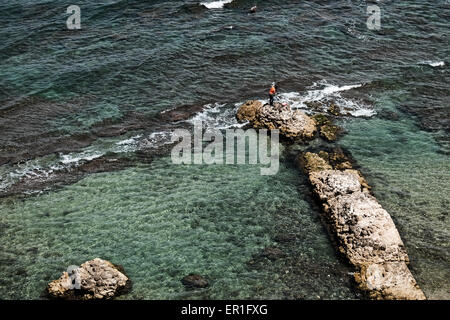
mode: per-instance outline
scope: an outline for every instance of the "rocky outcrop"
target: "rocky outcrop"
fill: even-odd
[[[243,122],[247,121],[252,122],[254,121],[256,116],[260,111],[263,106],[261,102],[257,100],[250,100],[246,102],[238,109],[236,116],[239,122]]]
[[[341,130],[340,126],[329,124],[326,125],[320,127],[320,134],[326,141],[331,142],[336,141]]]
[[[332,124],[332,122],[328,117],[323,114],[318,114],[312,115],[312,117],[315,122],[317,127],[319,128],[320,136],[327,141],[330,142],[336,141],[338,137],[342,130],[339,126]]]
[[[336,238],[339,249],[357,269],[355,279],[360,289],[367,293],[370,298],[377,299],[425,299],[425,295],[418,286],[407,266],[409,259],[403,243],[391,217],[370,193],[370,188],[360,172],[352,168],[350,161],[340,152],[329,153],[321,151],[319,154],[306,152],[300,158],[300,165],[307,174],[315,194],[320,200],[329,226]]]
[[[328,106],[328,112],[333,115],[336,116],[340,116],[341,114],[339,107],[336,104],[332,103]]]
[[[125,292],[131,288],[131,281],[120,271],[120,267],[114,265],[108,261],[97,258],[86,262],[79,267],[72,270],[71,274],[64,272],[60,278],[49,283],[47,287],[47,292],[50,298],[74,300],[112,299],[113,297]]]
[[[281,135],[290,138],[311,139],[315,134],[317,130],[315,121],[300,110],[291,110],[290,105],[283,105],[279,103],[274,103],[274,106],[264,105],[259,101],[255,100],[251,100],[242,105],[239,109],[236,116],[239,122],[249,121],[254,128],[259,129],[279,130]]]
[[[333,101],[323,101],[319,100],[321,101],[306,101],[305,104],[309,109],[314,111],[317,112],[325,112],[331,115],[337,117],[345,115],[343,114],[342,114],[341,110],[337,104]],[[346,115],[352,115],[348,113],[347,113]]]

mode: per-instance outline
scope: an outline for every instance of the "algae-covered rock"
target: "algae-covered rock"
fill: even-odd
[[[340,163],[335,166],[335,169],[340,170],[342,170],[351,169],[352,167],[351,163],[347,161],[343,161],[345,162]]]
[[[351,161],[341,148],[337,147],[338,148],[333,148],[332,152],[330,152],[329,157],[329,161],[332,166],[337,169],[337,166],[345,162],[351,163]]]
[[[274,247],[267,247],[263,250],[262,255],[262,256],[267,258],[272,261],[285,257],[286,255],[281,249]]]
[[[317,154],[309,152],[306,152],[299,157],[299,163],[301,168],[309,174],[313,172],[325,170],[330,170],[332,169],[331,165]]]
[[[196,274],[190,274],[181,279],[182,284],[188,288],[205,288],[209,286],[209,281],[204,277],[200,275]]]
[[[330,124],[327,124],[320,127],[320,135],[326,140],[330,142],[337,140],[338,136],[338,135],[341,131],[341,129],[339,126]]]
[[[323,108],[323,103],[322,103],[318,101],[306,101],[305,104],[309,109],[315,110],[319,110]]]
[[[328,106],[328,112],[335,116],[340,116],[341,114],[339,107],[336,104],[332,103]]]
[[[327,141],[332,142],[338,139],[338,134],[342,131],[340,127],[331,123],[333,122],[325,115],[320,113],[312,116],[312,117],[316,124],[319,128],[320,136],[324,138]]]
[[[312,116],[317,126],[323,126],[321,125],[331,124],[331,122],[329,118],[325,115],[320,113]]]
[[[322,150],[320,151],[319,151],[318,155],[327,162],[329,162],[329,153]]]

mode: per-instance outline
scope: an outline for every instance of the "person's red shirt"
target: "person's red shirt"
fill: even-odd
[[[274,86],[272,86],[269,92],[269,94],[274,95],[276,92],[276,90]]]

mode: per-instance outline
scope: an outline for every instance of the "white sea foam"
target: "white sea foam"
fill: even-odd
[[[209,9],[218,9],[223,8],[225,4],[231,3],[234,0],[222,0],[222,1],[204,2],[203,2],[199,4],[203,5]]]
[[[92,146],[81,152],[74,152],[72,153],[46,156],[14,165],[8,168],[1,168],[5,170],[0,173],[0,191],[3,191],[9,188],[13,184],[25,179],[40,179],[44,180],[48,178],[57,171],[64,170],[71,170],[84,163],[93,160],[102,156],[107,152],[113,152],[117,153],[132,152],[138,148],[138,140],[143,135],[139,135],[117,142],[111,145],[103,150],[99,150],[97,146]]]
[[[325,81],[321,81],[321,82],[312,84],[314,85],[310,88],[320,87],[324,87],[321,89],[308,90],[306,93],[308,94],[301,100],[308,101],[319,101],[324,99],[335,94],[343,91],[347,91],[352,89],[361,87],[363,84],[348,85],[340,86],[329,84]]]
[[[29,160],[29,161],[15,165],[6,172],[0,176],[0,180],[3,182],[0,185],[0,190],[2,191],[8,189],[12,185],[17,182],[21,180],[26,179],[43,178],[43,179],[47,178],[56,170],[62,168],[62,166],[54,164],[56,165],[50,167],[44,168],[39,165],[38,160]]]
[[[93,145],[80,152],[74,152],[65,154],[51,155],[45,156],[7,167],[6,166],[0,167],[0,191],[5,191],[14,184],[20,181],[30,179],[39,179],[43,180],[47,179],[58,171],[65,170],[70,171],[83,164],[103,156],[108,152],[121,153],[133,152],[145,148],[157,148],[167,144],[171,143],[171,131],[161,131],[152,133],[147,136],[141,134],[119,141],[104,141],[97,145]]]
[[[317,111],[324,112],[328,110],[311,110],[305,103],[314,101],[324,103],[331,101],[339,108],[342,114],[346,115],[350,115],[354,117],[371,117],[376,113],[371,106],[359,101],[342,97],[339,93],[361,87],[363,84],[356,84],[339,86],[330,84],[325,81],[321,81],[313,84],[307,91],[302,93],[294,92],[280,93],[276,98],[278,102],[289,104],[293,109],[301,109],[308,113],[313,113]],[[205,127],[218,129],[239,128],[244,126],[248,123],[238,123],[235,116],[238,109],[244,102],[239,102],[231,106],[229,104],[217,103],[213,103],[205,105],[202,111],[187,121],[193,124],[197,121],[202,121]],[[268,99],[261,99],[260,102],[264,104],[268,103]]]
[[[368,117],[372,116],[376,113],[371,106],[367,105],[362,102],[348,98],[342,97],[340,93],[346,91],[361,87],[362,84],[345,85],[341,86],[330,84],[323,80],[322,80],[308,88],[308,90],[302,93],[298,92],[294,92],[282,93],[278,95],[278,102],[287,103],[294,109],[301,109],[308,113],[312,113],[316,110],[311,110],[306,103],[309,102],[319,102],[323,103],[332,101],[340,110],[343,115],[349,114],[355,117]],[[322,112],[327,110],[317,110]]]
[[[61,154],[61,158],[60,162],[66,165],[69,164],[76,164],[82,161],[90,161],[100,157],[104,154],[100,152],[92,154],[86,152],[84,153],[77,153],[65,154]]]
[[[428,64],[433,67],[441,67],[445,65],[445,62],[443,61],[437,61],[435,62],[429,61]]]
[[[119,153],[132,152],[136,151],[139,147],[139,143],[141,138],[142,138],[142,135],[140,134],[124,140],[115,143],[115,145],[111,150],[112,152]]]
[[[143,135],[138,135],[138,136],[130,138],[130,139],[123,140],[116,143],[116,145],[120,145],[120,146],[133,144],[136,143],[136,139],[142,136]]]
[[[420,65],[427,65],[433,67],[441,67],[445,66],[445,62],[440,60],[438,61],[428,60],[424,60],[417,63]]]
[[[102,156],[108,152],[120,153],[131,152],[146,148],[155,149],[171,143],[172,131],[157,131],[147,136],[137,135],[120,141],[114,142],[105,147],[92,146],[84,151],[66,154],[59,154],[56,158],[48,159],[50,156],[25,162],[9,168],[5,171],[0,173],[0,190],[5,190],[13,184],[23,179],[32,178],[47,178],[56,171],[65,169],[70,170],[87,161],[93,160]],[[294,109],[301,109],[308,113],[312,113],[316,110],[310,110],[305,103],[309,101],[318,101],[322,102],[333,101],[340,109],[342,114],[349,114],[356,117],[370,117],[376,113],[372,108],[359,101],[342,97],[341,92],[361,87],[361,84],[345,85],[341,86],[329,84],[325,81],[316,82],[303,93],[295,92],[282,93],[277,96],[278,101],[287,103]],[[206,127],[218,129],[239,128],[244,126],[248,123],[238,123],[235,116],[236,112],[243,102],[239,102],[232,105],[221,103],[213,103],[205,105],[203,110],[187,121],[191,123],[201,120]],[[268,103],[267,99],[260,100],[263,104]]]
[[[172,132],[170,131],[157,131],[159,132],[154,132],[152,133],[148,136],[140,140],[138,145],[138,149],[144,149],[148,148],[152,149],[156,149],[165,145],[168,144],[173,143],[171,142]]]
[[[209,128],[222,129],[232,128],[236,128],[244,126],[246,124],[241,124],[237,122],[235,115],[239,107],[243,103],[237,103],[232,107],[226,104],[218,103],[214,103],[205,105],[202,111],[198,113],[192,118],[187,121],[193,124],[198,121],[202,121],[205,126]]]
[[[86,161],[90,161],[103,155],[105,153],[99,152],[95,152],[83,151],[85,152],[77,153],[61,154],[55,159],[49,159],[54,156],[48,156],[27,161],[27,162],[17,164],[9,168],[5,173],[0,176],[1,183],[0,186],[0,190],[5,190],[18,181],[25,179],[34,179],[38,178],[45,179],[51,176],[56,171],[65,169],[69,170],[77,166],[82,162]]]

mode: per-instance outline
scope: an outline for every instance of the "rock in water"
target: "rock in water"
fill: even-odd
[[[238,109],[237,114],[236,116],[239,122],[243,122],[247,121],[251,122],[255,120],[256,114],[259,113],[260,109],[262,108],[262,104],[260,101],[256,100],[250,100],[245,103]]]
[[[280,249],[275,247],[267,247],[263,250],[262,255],[263,256],[268,258],[268,259],[273,261],[284,257],[287,255]]]
[[[314,192],[321,202],[326,218],[337,240],[339,249],[357,269],[355,276],[358,287],[368,294],[371,299],[426,299],[407,266],[409,259],[403,243],[391,217],[370,193],[370,188],[360,172],[351,168],[351,162],[341,153],[337,152],[330,155],[323,151],[318,154],[307,152],[300,157],[300,164],[307,173]]]
[[[209,286],[209,282],[204,277],[197,274],[190,274],[186,276],[181,280],[182,284],[189,288],[205,288]]]
[[[337,106],[333,103],[331,103],[328,108],[328,112],[336,116],[340,116],[341,115],[339,107]]]
[[[332,122],[328,117],[323,114],[316,114],[312,116],[312,117],[315,122],[317,127],[319,128],[320,136],[329,142],[332,142],[337,140],[339,134],[342,130],[339,126],[332,124]]]
[[[312,117],[316,123],[317,126],[319,126],[331,124],[331,122],[329,118],[325,115],[320,113],[312,116]]]
[[[300,110],[291,110],[290,105],[283,105],[279,103],[274,103],[274,106],[266,105],[263,106],[261,102],[256,100],[247,101],[247,102],[239,108],[236,116],[240,122],[249,121],[254,128],[259,129],[279,130],[281,135],[290,138],[296,138],[311,139],[317,131],[317,129],[315,121]]]
[[[341,130],[341,129],[339,126],[330,124],[327,124],[320,127],[320,134],[326,141],[331,142],[336,141]]]
[[[82,300],[105,299],[110,299],[130,289],[131,285],[129,278],[119,271],[120,267],[113,265],[111,262],[97,258],[82,264],[80,267],[75,270],[74,275],[70,276],[68,272],[64,272],[60,278],[49,283],[47,287],[47,293],[52,298],[71,300]]]

